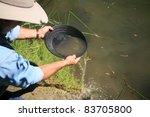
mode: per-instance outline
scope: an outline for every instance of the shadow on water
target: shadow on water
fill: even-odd
[[[150,66],[149,62],[150,58],[150,48],[149,44],[150,32],[149,30],[150,24],[149,22],[150,18],[149,10],[150,12],[150,0],[133,0],[135,1],[127,0],[75,0],[43,0],[39,1],[45,9],[50,19],[54,19],[60,22],[64,23],[68,23],[76,27],[82,31],[90,33],[86,36],[88,43],[88,51],[86,59],[88,60],[87,63],[85,76],[84,78],[85,88],[83,91],[89,98],[86,99],[150,99],[150,95],[149,91],[150,87],[150,71],[149,73]],[[100,36],[90,35],[89,34],[94,34],[95,32]],[[70,10],[75,16],[68,14]]]

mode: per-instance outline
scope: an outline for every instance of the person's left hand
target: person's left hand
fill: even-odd
[[[67,56],[63,61],[65,62],[65,66],[73,65],[77,64],[80,60],[82,58],[78,57],[77,59],[76,55],[69,55],[71,56]]]
[[[45,27],[38,29],[37,35],[38,33],[38,38],[44,38],[47,31],[48,33],[49,30],[53,30],[53,27],[49,26],[45,26]]]

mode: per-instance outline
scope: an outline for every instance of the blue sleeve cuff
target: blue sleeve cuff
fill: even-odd
[[[42,79],[44,75],[42,71],[39,67],[37,67],[31,66],[34,67],[33,69],[35,73],[35,80],[34,78],[33,82],[30,83],[33,84],[34,84],[42,80]]]
[[[17,26],[13,28],[13,29],[8,32],[7,32],[5,37],[10,41],[14,41],[18,36],[19,35],[20,27],[18,24]]]

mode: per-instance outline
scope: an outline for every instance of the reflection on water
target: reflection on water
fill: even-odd
[[[150,26],[150,13],[149,15],[150,7],[150,1],[148,0],[86,0],[43,0],[42,3],[50,17],[63,22],[68,21],[68,17],[67,13],[70,10],[78,16],[90,29],[94,31],[102,37],[100,38],[93,36],[87,35],[88,43],[88,55],[92,60],[87,62],[87,70],[85,75],[85,79],[86,87],[85,92],[89,93],[91,99],[146,99],[146,98],[150,99],[150,95],[149,91],[150,87],[150,66],[149,62],[150,58],[150,48],[149,44],[150,32],[149,28]],[[69,16],[69,24],[73,25],[84,32],[90,32],[77,18]]]

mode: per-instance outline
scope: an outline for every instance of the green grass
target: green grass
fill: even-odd
[[[45,45],[43,40],[42,39],[36,40],[38,39],[29,39],[27,40],[17,40],[12,43],[12,45],[18,53],[22,55],[24,58],[29,60],[38,65],[38,66],[44,64],[55,62],[60,60],[61,59],[56,57],[48,51]],[[52,76],[52,78],[47,79],[47,82],[51,84],[53,84],[53,81],[58,85],[58,84],[63,85],[63,89],[67,90],[69,91],[73,89],[74,90],[80,90],[81,85],[77,79],[74,75],[73,72],[74,72],[74,68],[73,66],[63,67],[62,69]],[[50,81],[51,79],[52,81]]]

